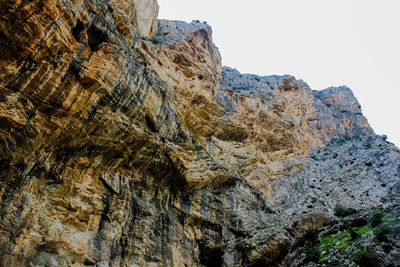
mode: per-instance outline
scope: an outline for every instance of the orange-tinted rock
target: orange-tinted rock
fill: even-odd
[[[289,216],[301,219],[305,229],[319,227],[324,215],[301,217],[300,212],[307,210],[306,204],[295,205],[285,197],[291,195],[301,198],[302,191],[297,187],[311,171],[308,166],[318,169],[308,156],[310,152],[338,138],[351,138],[357,135],[371,136],[372,150],[361,150],[361,142],[356,142],[358,155],[364,156],[383,144],[373,133],[361,112],[357,101],[347,88],[339,88],[318,92],[312,91],[306,84],[291,77],[243,75],[232,69],[221,66],[221,58],[213,42],[210,26],[197,22],[156,21],[158,6],[154,0],[116,1],[25,1],[7,0],[0,5],[0,265],[21,266],[79,266],[86,265],[123,266],[187,266],[206,265],[213,261],[230,266],[241,266],[256,263],[277,263],[285,256],[294,238],[287,231]],[[396,174],[382,169],[383,174],[394,174],[387,191],[381,190],[370,199],[362,198],[364,204],[372,205],[385,198],[390,202],[396,195]],[[391,170],[396,161],[392,147],[386,144],[384,152],[375,162],[387,163]],[[324,200],[328,217],[337,198],[333,196]],[[374,174],[368,186],[374,185],[381,177]],[[343,196],[344,182],[338,185],[338,195]]]

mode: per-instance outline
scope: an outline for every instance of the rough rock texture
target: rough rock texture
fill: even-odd
[[[400,261],[400,206],[392,206],[385,209],[381,208],[371,212],[371,210],[364,210],[358,213],[346,216],[338,220],[333,221],[319,229],[303,232],[292,245],[290,251],[285,258],[281,265],[288,266],[389,266],[398,266]],[[376,218],[380,218],[379,222]]]
[[[356,134],[372,134],[372,130],[361,113],[360,106],[350,90],[344,87],[327,89],[321,92],[312,91],[303,81],[297,81],[294,77],[286,76],[268,76],[260,77],[255,75],[241,74],[235,70],[224,67],[221,82],[221,90],[216,97],[216,102],[224,104],[225,110],[221,125],[223,132],[217,135],[217,139],[212,139],[215,146],[223,149],[215,150],[214,157],[227,162],[231,168],[235,168],[261,191],[268,198],[271,194],[272,181],[278,178],[290,176],[304,164],[306,155],[311,148],[322,146],[328,143],[335,138],[348,138]],[[238,154],[244,154],[247,159],[251,158],[246,165],[245,160],[234,158]],[[226,141],[235,141],[227,144]],[[225,141],[222,146],[221,141]]]
[[[157,20],[158,7],[155,0],[129,1],[5,0],[0,5],[0,265],[17,266],[222,266],[264,266],[281,264],[301,231],[321,227],[332,219],[334,206],[339,203],[361,209],[389,206],[399,202],[399,150],[374,134],[361,112],[360,106],[348,87],[332,88],[319,92],[313,91],[303,82],[289,76],[259,76],[243,74],[221,65],[221,58],[212,40],[211,28],[204,23]]]
[[[400,174],[399,151],[393,144],[387,143],[383,137],[370,135],[365,136],[361,135],[348,139],[337,139],[326,146],[315,151],[310,155],[301,171],[292,177],[281,179],[273,186],[277,189],[268,201],[275,201],[274,205],[280,208],[288,215],[298,213],[321,212],[328,215],[337,204],[356,209],[369,209],[375,206],[389,205],[393,203],[399,204],[400,182],[398,178]]]

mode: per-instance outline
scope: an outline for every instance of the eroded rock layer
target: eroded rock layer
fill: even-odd
[[[356,209],[369,209],[391,205],[399,201],[399,150],[374,133],[363,116],[359,104],[349,89],[345,87],[314,91],[305,83],[290,76],[260,76],[245,74],[221,65],[220,55],[212,40],[212,29],[205,23],[157,20],[158,6],[155,0],[114,1],[55,0],[35,1],[5,0],[0,5],[0,266],[220,266],[285,265],[284,257],[291,251],[298,234],[305,230],[321,227],[335,216],[333,210],[338,203]]]

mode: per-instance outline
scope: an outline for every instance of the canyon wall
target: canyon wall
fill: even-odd
[[[350,89],[342,87],[313,92],[305,82],[290,76],[260,76],[245,74],[221,65],[221,57],[212,40],[212,27],[198,21],[188,22],[157,20],[158,6],[156,0],[113,1],[55,0],[5,0],[0,5],[0,266],[255,266],[280,265],[300,232],[320,227],[334,218],[334,208],[338,203],[361,211],[400,203],[400,154],[398,149],[375,134],[362,114],[360,106]]]

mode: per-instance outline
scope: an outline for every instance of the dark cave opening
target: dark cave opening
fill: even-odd
[[[97,51],[102,43],[108,41],[108,37],[106,33],[102,30],[93,25],[91,26],[90,26],[87,33],[88,33],[88,42],[89,46],[92,51]]]
[[[200,246],[200,253],[199,257],[200,263],[201,264],[208,267],[221,267],[223,262],[223,251],[219,248],[210,248],[202,246]]]
[[[80,34],[83,30],[85,26],[84,26],[83,22],[78,19],[76,24],[72,29],[72,34],[76,40],[76,41],[80,42],[81,41]]]

